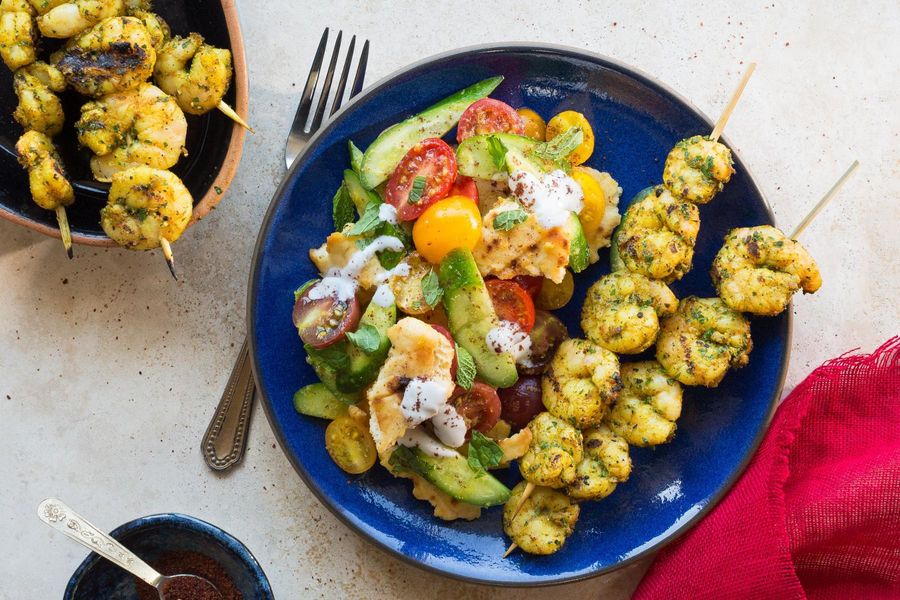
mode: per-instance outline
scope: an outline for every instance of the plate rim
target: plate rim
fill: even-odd
[[[211,182],[206,192],[194,207],[188,228],[206,216],[223,198],[235,175],[242,156],[244,139],[246,133],[243,127],[231,122],[232,129],[227,151],[215,179]],[[235,88],[235,111],[246,120],[249,113],[249,87],[247,65],[239,17],[234,0],[218,0],[222,7],[228,33],[233,65],[233,84]],[[59,228],[39,222],[0,204],[0,218],[52,238],[61,239]],[[118,247],[117,243],[107,236],[81,233],[73,231],[71,235],[74,244],[97,247]]]
[[[547,587],[588,580],[624,568],[658,552],[688,532],[718,504],[745,472],[767,432],[782,393],[790,361],[793,326],[793,314],[788,304],[786,334],[783,343],[784,356],[775,389],[768,403],[767,415],[733,473],[699,511],[677,527],[663,535],[651,545],[617,563],[585,573],[520,582],[502,581],[464,575],[425,563],[396,550],[365,531],[350,519],[334,501],[322,491],[302,464],[286,450],[286,436],[275,418],[268,396],[258,383],[256,388],[268,422],[283,453],[301,479],[317,500],[354,533],[381,550],[405,563],[435,574],[467,583],[503,588],[528,588]],[[378,92],[398,77],[432,63],[459,56],[516,51],[584,59],[617,69],[647,85],[659,88],[687,106],[712,129],[714,121],[688,99],[665,83],[628,63],[600,53],[561,44],[514,41],[470,45],[431,55],[402,67],[377,80],[335,113],[312,137],[298,155],[273,194],[259,229],[251,262],[246,305],[246,335],[255,383],[260,381],[256,342],[256,330],[253,317],[257,304],[258,268],[265,237],[277,208],[284,201],[285,191],[302,161],[318,142],[335,127],[347,110]],[[774,214],[766,196],[746,163],[744,171],[761,199],[770,222],[775,223]],[[720,139],[733,149],[728,137],[723,135]]]

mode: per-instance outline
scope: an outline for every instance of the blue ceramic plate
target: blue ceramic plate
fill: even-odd
[[[365,148],[380,131],[459,89],[498,73],[506,78],[492,95],[516,107],[528,106],[546,118],[569,108],[585,114],[596,132],[597,147],[587,165],[611,173],[623,188],[623,207],[641,189],[659,182],[665,157],[677,140],[712,130],[711,121],[664,85],[611,59],[573,49],[531,45],[477,46],[426,59],[375,84],[338,114],[307,146],[276,194],[260,232],[250,281],[248,319],[255,374],[269,420],[294,467],[317,497],[353,530],[400,558],[433,571],[471,581],[505,585],[541,585],[581,579],[620,567],[676,538],[701,517],[733,483],[759,443],[781,386],[788,355],[790,315],[752,321],[754,348],[749,366],[728,375],[718,389],[687,388],[675,441],[656,449],[632,449],[634,470],[629,481],[603,502],[585,504],[575,531],[560,552],[543,558],[518,552],[501,559],[509,540],[503,535],[500,506],[486,511],[478,521],[446,523],[433,517],[430,505],[412,498],[409,481],[395,479],[378,466],[359,478],[346,475],[333,463],[323,447],[324,422],[295,414],[291,394],[303,385],[316,381],[291,321],[294,288],[317,275],[307,251],[321,244],[332,229],[331,199],[349,162],[347,139]],[[677,295],[715,295],[707,272],[727,230],[734,227],[772,223],[771,213],[742,160],[735,155],[736,175],[714,202],[701,208],[702,225],[692,271],[673,287]],[[559,313],[573,335],[580,335],[579,314],[587,287],[608,271],[608,252],[603,251],[600,262],[576,277],[575,299]],[[510,486],[520,479],[516,469],[499,475]]]

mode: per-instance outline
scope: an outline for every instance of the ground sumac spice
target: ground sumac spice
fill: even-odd
[[[148,562],[151,566],[164,575],[185,574],[197,575],[210,581],[219,591],[223,600],[243,600],[243,596],[220,564],[208,556],[195,552],[184,551],[168,553]],[[184,600],[212,600],[212,596],[199,594],[204,593],[197,589],[187,589],[186,584],[177,584],[184,587],[176,588],[173,583],[167,591],[170,596],[179,597],[172,593],[176,591],[182,594]],[[160,600],[156,590],[138,579],[137,586],[139,600]],[[188,595],[194,592],[194,596]]]

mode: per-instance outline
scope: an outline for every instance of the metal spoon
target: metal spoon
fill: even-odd
[[[168,576],[160,574],[113,538],[76,513],[63,502],[54,498],[42,501],[38,507],[38,516],[46,524],[92,550],[99,555],[131,573],[156,589],[161,600],[175,600],[181,596],[167,595],[167,590],[178,586],[192,578],[200,586],[214,592],[218,598],[225,600],[220,591],[209,581],[199,576],[184,574]]]

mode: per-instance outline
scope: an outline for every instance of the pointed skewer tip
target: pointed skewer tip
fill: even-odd
[[[855,160],[850,166],[821,199],[809,212],[802,220],[790,235],[789,239],[795,240],[818,215],[833,198],[859,166],[859,161]]]
[[[506,558],[518,547],[516,543],[514,541],[508,548],[502,556],[502,558]]]
[[[170,272],[174,279],[178,281],[177,273],[175,267],[174,259],[169,241],[164,238],[160,238],[160,245],[166,262]]]
[[[756,66],[756,62],[750,62],[741,80],[735,90],[732,96],[715,125],[710,135],[710,140],[716,142],[722,134],[726,124],[738,102],[750,78],[755,70]]]
[[[223,101],[220,101],[217,106],[220,111],[237,123],[249,131],[250,133],[255,135],[254,129],[247,124],[236,112],[233,108]]]
[[[527,500],[533,492],[536,486],[533,482],[528,482],[523,492],[516,509],[510,521],[514,520],[521,510]]]

